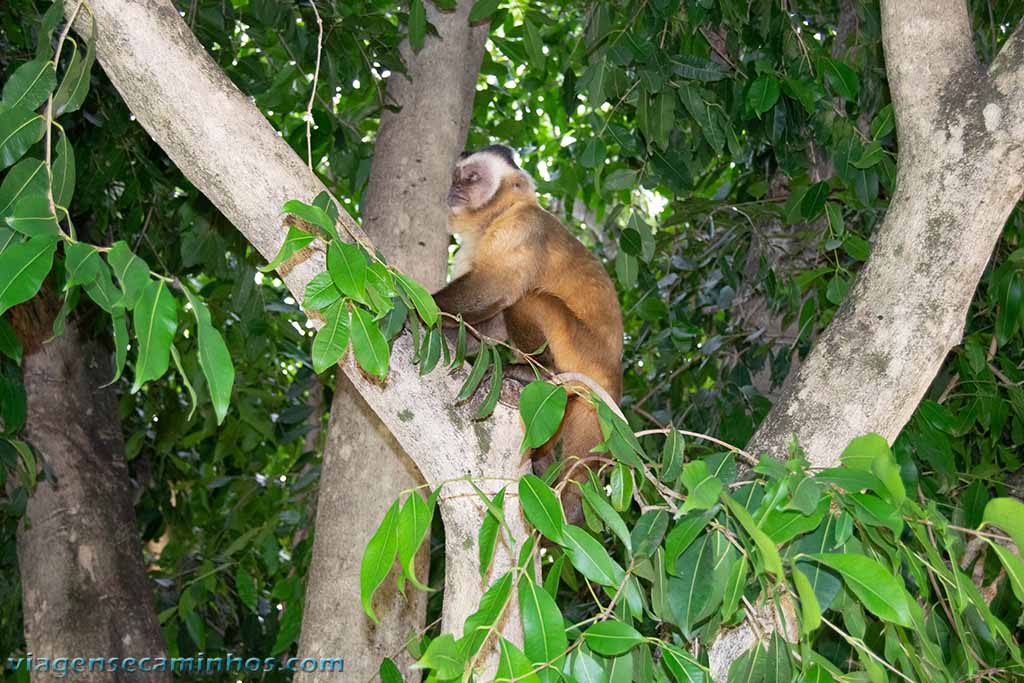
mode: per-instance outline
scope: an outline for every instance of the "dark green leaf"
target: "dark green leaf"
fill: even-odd
[[[535,664],[550,664],[553,668],[543,668],[537,673],[544,683],[556,683],[561,680],[558,671],[561,667],[564,653],[568,647],[563,617],[553,598],[536,584],[529,575],[524,575],[520,580],[518,586],[518,597],[524,634],[524,648],[526,656]]]
[[[489,511],[481,525],[478,540],[478,553],[480,572],[481,577],[485,577],[492,561],[499,531],[500,519]],[[503,487],[491,500],[492,505],[502,510],[506,487]]]
[[[521,453],[532,448],[537,448],[548,442],[558,430],[563,418],[567,402],[567,396],[564,388],[542,381],[535,381],[525,387],[520,396],[519,410],[524,424],[524,436],[520,450]]]
[[[634,628],[620,621],[610,620],[596,623],[588,628],[583,634],[584,639],[591,650],[600,655],[607,656],[616,656],[624,654],[638,644],[644,642],[644,637]]]
[[[284,241],[274,259],[265,266],[258,269],[261,272],[268,272],[276,269],[294,255],[316,239],[315,235],[290,225]]]
[[[389,364],[389,348],[383,335],[368,312],[358,306],[351,306],[351,342],[356,360],[361,368],[368,373],[382,379],[387,376]]]
[[[372,607],[372,600],[376,591],[387,576],[396,557],[398,546],[398,531],[399,501],[395,500],[386,513],[380,525],[369,542],[363,555],[360,570],[360,585],[361,601],[364,611],[376,623],[380,623]]]
[[[34,110],[42,104],[56,86],[56,77],[53,62],[48,58],[39,58],[23,64],[12,72],[3,87],[2,104],[5,108],[19,106],[25,109]]]
[[[45,131],[45,123],[44,118],[31,110],[20,107],[14,107],[0,111],[0,170],[7,168],[19,160],[31,146],[43,138]]]
[[[840,573],[846,584],[868,610],[884,620],[910,628],[913,624],[910,611],[910,599],[901,581],[875,560],[864,555],[852,553],[821,553],[810,555],[811,558],[828,566]]]
[[[44,279],[51,269],[56,243],[51,237],[34,237],[25,242],[12,244],[0,254],[0,313],[33,297],[39,289]]]
[[[527,519],[538,531],[551,541],[560,542],[565,523],[561,503],[547,484],[542,480],[534,475],[524,475],[518,485],[518,490],[523,512]]]
[[[131,390],[134,394],[147,381],[158,379],[166,372],[169,362],[170,349],[177,326],[177,303],[163,280],[152,280],[146,286],[133,313],[133,323],[138,343],[135,379]]]

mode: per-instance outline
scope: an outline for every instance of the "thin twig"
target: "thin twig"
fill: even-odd
[[[312,125],[313,121],[312,110],[314,100],[316,96],[321,60],[323,40],[323,23],[314,0],[309,1],[315,15],[318,27],[318,34],[316,60],[310,96],[305,114],[306,124],[307,150],[307,158],[309,170],[313,171],[312,149],[311,142]]]

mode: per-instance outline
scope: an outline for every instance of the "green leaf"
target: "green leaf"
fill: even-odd
[[[111,267],[124,292],[125,303],[130,310],[135,308],[145,289],[150,284],[149,266],[144,260],[134,254],[124,241],[118,241],[113,244],[107,255],[107,260]]]
[[[329,246],[327,257],[327,268],[335,284],[343,294],[361,303],[367,304],[366,293],[366,260],[365,253],[360,246],[338,241],[332,241]]]
[[[186,419],[191,420],[198,404],[196,392],[182,364],[180,355],[176,347],[172,344],[170,347],[170,353],[176,368],[180,376],[189,397],[189,401],[190,409]]]
[[[478,420],[484,419],[490,416],[495,408],[500,397],[502,382],[502,362],[501,357],[496,346],[491,346],[491,352],[493,367],[488,393],[483,402],[479,405],[474,418]]]
[[[423,47],[427,24],[425,8],[422,0],[412,0],[409,8],[408,23],[408,37],[410,46],[417,54]]]
[[[794,566],[792,570],[792,578],[801,604],[801,622],[800,626],[801,634],[806,636],[814,631],[820,626],[822,613],[813,588],[808,578],[798,567]]]
[[[681,474],[684,462],[685,446],[685,441],[683,437],[674,427],[670,427],[666,435],[662,453],[662,461],[661,480],[669,484],[674,483]]]
[[[884,438],[874,432],[854,438],[840,456],[840,461],[849,468],[871,472],[873,463],[877,458],[892,454],[888,444]]]
[[[478,610],[468,617],[464,625],[463,636],[459,643],[460,653],[465,660],[472,658],[479,650],[495,625],[501,617],[510,597],[513,584],[513,572],[510,571],[501,576],[482,596]]]
[[[530,58],[531,68],[541,72],[545,69],[546,60],[546,56],[543,50],[543,40],[535,24],[528,19],[524,19],[524,34],[526,51]]]
[[[22,345],[9,321],[4,318],[0,318],[0,353],[20,364],[23,354],[23,350]]]
[[[358,306],[352,306],[351,329],[351,341],[356,360],[361,368],[370,374],[382,379],[387,376],[389,363],[389,349],[385,338],[368,312]]]
[[[428,536],[434,512],[433,502],[437,499],[432,497],[429,505],[418,493],[412,492],[401,509],[398,518],[397,541],[397,553],[404,575],[413,585],[422,590],[431,590],[425,585],[416,577],[414,564],[416,553]]]
[[[0,170],[7,168],[19,160],[30,147],[43,138],[45,131],[45,123],[44,118],[31,110],[16,106],[0,111]]]
[[[638,171],[623,168],[619,168],[610,172],[604,179],[603,187],[607,190],[614,191],[630,189],[636,186],[638,175]]]
[[[746,556],[741,556],[739,561],[734,564],[726,583],[723,598],[723,605],[721,611],[722,617],[726,620],[730,619],[737,610],[745,589],[749,570],[749,563]]]
[[[695,55],[680,53],[669,56],[673,71],[684,78],[706,82],[712,82],[721,80],[729,74],[727,68],[709,60]]]
[[[687,490],[687,498],[680,511],[684,514],[692,510],[706,510],[716,505],[724,487],[720,480],[710,473],[706,462],[698,460],[686,464],[683,468],[682,475],[682,480]]]
[[[306,204],[297,200],[288,200],[282,207],[282,212],[294,215],[324,231],[333,241],[340,241],[336,228],[336,223],[326,211],[319,206]]]
[[[64,6],[62,0],[55,0],[46,11],[41,20],[37,36],[36,54],[35,55],[37,59],[47,56],[52,52],[51,40],[54,29],[64,16]]]
[[[580,164],[585,168],[592,169],[597,167],[603,163],[606,155],[606,145],[600,138],[594,137],[589,140],[584,148],[579,160]]]
[[[257,609],[257,605],[258,601],[256,584],[251,574],[242,567],[238,566],[235,573],[235,584],[239,598],[245,606],[255,613]]]
[[[610,479],[611,489],[611,500],[613,508],[618,511],[624,511],[629,508],[632,499],[634,487],[633,472],[629,467],[621,463],[616,463],[612,470]]]
[[[818,217],[824,209],[826,200],[829,192],[829,187],[827,182],[823,181],[814,184],[809,187],[800,200],[800,209],[801,217],[806,220],[812,220]]]
[[[379,669],[379,675],[382,683],[405,683],[400,670],[391,658],[385,657],[381,662]]]
[[[343,356],[348,346],[350,335],[350,321],[348,305],[342,301],[338,301],[322,311],[326,322],[316,334],[313,342],[311,355],[314,371],[319,375],[336,364]]]
[[[888,570],[875,560],[864,555],[853,553],[821,553],[808,555],[813,559],[839,572],[847,586],[867,609],[882,619],[909,628],[913,626],[910,610],[911,599],[901,581],[892,575]]]
[[[398,531],[399,501],[395,500],[386,513],[380,525],[369,542],[363,555],[360,570],[360,587],[361,601],[364,611],[376,623],[380,623],[372,607],[372,600],[376,591],[387,576],[396,558],[398,547]]]
[[[469,23],[474,24],[487,20],[496,12],[500,4],[500,0],[476,0],[469,14]]]
[[[1024,603],[1024,563],[1018,556],[1013,554],[1010,550],[996,543],[988,541],[992,548],[998,556],[1005,570],[1013,592],[1019,602]]]
[[[521,478],[518,485],[518,491],[523,512],[529,522],[543,535],[550,540],[557,543],[561,541],[564,525],[564,515],[560,501],[548,485],[536,475],[528,474]]]
[[[669,515],[663,510],[649,510],[642,514],[634,527],[631,536],[631,544],[634,556],[639,559],[650,557],[656,551],[664,537],[668,527]]]
[[[500,638],[500,648],[498,669],[496,674],[495,683],[541,683],[538,675],[532,672],[533,666],[525,654],[516,646],[504,638]]]
[[[429,669],[433,671],[433,677],[440,681],[450,680],[459,678],[462,673],[466,663],[462,657],[457,644],[452,634],[443,634],[432,641],[424,654],[411,668],[416,669]]]
[[[490,362],[493,357],[490,344],[482,344],[480,348],[465,382],[460,389],[456,397],[456,402],[462,402],[467,400],[476,390],[490,365]]]
[[[310,280],[305,289],[302,307],[307,310],[320,310],[325,309],[341,298],[341,292],[334,284],[329,273],[325,271],[319,273]]]
[[[520,580],[518,586],[518,597],[524,634],[524,648],[526,656],[535,664],[548,663],[552,668],[543,668],[537,673],[544,683],[556,683],[562,679],[558,673],[562,666],[563,654],[568,647],[563,617],[553,598],[536,584],[527,573]]]
[[[75,49],[62,81],[53,98],[53,109],[54,117],[58,117],[66,113],[71,113],[78,110],[84,101],[89,89],[91,68],[95,60],[95,40],[88,42],[85,59],[80,58],[80,51]],[[93,20],[92,31],[91,35],[97,35],[95,20]]]
[[[763,75],[756,80],[751,84],[747,93],[746,101],[749,106],[759,117],[773,107],[779,98],[780,92],[780,85],[778,81],[775,77],[767,75]]]
[[[819,69],[824,72],[827,80],[837,94],[852,102],[856,102],[859,91],[859,81],[856,72],[848,66],[831,58],[824,57],[819,60]]]
[[[44,195],[25,195],[17,202],[13,214],[6,218],[7,224],[16,231],[30,237],[44,236],[49,237],[57,237],[60,231],[57,219],[50,209],[48,198]]]
[[[45,196],[47,188],[47,177],[44,163],[38,159],[26,158],[17,163],[6,175],[0,185],[0,219],[4,219],[13,214],[17,202],[23,197],[33,195]]]
[[[439,309],[433,298],[422,285],[411,278],[401,273],[395,273],[395,278],[412,300],[417,312],[426,325],[431,326],[435,325],[439,319],[440,315]]]
[[[871,122],[870,128],[873,139],[877,141],[887,136],[895,128],[895,122],[893,105],[890,103],[881,109]]]
[[[712,517],[708,512],[700,514],[692,514],[684,518],[676,524],[665,540],[666,555],[665,559],[666,567],[669,573],[674,573],[677,559],[690,545],[704,529]]]
[[[1004,497],[991,499],[986,505],[982,517],[983,521],[982,526],[989,525],[997,526],[1009,535],[1018,549],[1024,549],[1024,504],[1013,498]]]
[[[602,544],[582,528],[569,524],[565,524],[562,530],[562,538],[560,543],[565,550],[574,568],[589,579],[607,587],[617,588],[624,578],[624,571],[608,554]]]
[[[664,663],[678,683],[704,683],[707,678],[704,671],[696,660],[680,648],[662,642],[661,649]]]
[[[878,142],[872,142],[865,146],[861,155],[860,159],[852,162],[853,166],[860,169],[866,169],[876,165],[885,157],[885,153],[881,146]]]
[[[56,155],[52,167],[52,192],[55,205],[59,207],[68,207],[73,195],[76,179],[76,168],[74,151],[66,135],[62,134],[56,146]]]
[[[129,343],[127,324],[127,317],[123,308],[119,308],[111,313],[111,317],[114,337],[115,355],[115,373],[113,377],[105,386],[109,386],[118,380],[122,375],[126,362]]]
[[[51,268],[56,245],[56,241],[48,237],[34,237],[25,242],[12,244],[0,254],[0,315],[15,305],[31,299],[38,291]]]
[[[198,354],[200,366],[203,372],[215,411],[218,425],[222,424],[227,414],[235,375],[235,370],[226,343],[218,330],[213,326],[208,306],[186,287],[182,287],[190,304],[197,323],[198,337]]]
[[[717,610],[723,599],[727,582],[732,572],[732,566],[735,561],[736,553],[723,534],[719,532],[712,532],[704,535],[682,553],[676,563],[675,572],[678,576],[669,579],[669,606],[675,623],[688,638],[699,623]]]
[[[274,259],[265,266],[258,269],[261,272],[265,273],[276,269],[294,255],[316,239],[316,235],[305,231],[293,226],[290,226],[286,237]]]
[[[31,110],[37,109],[47,98],[56,86],[56,78],[54,64],[49,58],[43,57],[23,64],[10,75],[3,87],[2,102],[3,107],[8,108],[18,106]]]
[[[614,620],[608,620],[595,623],[583,633],[583,637],[590,649],[599,655],[608,656],[616,656],[624,654],[638,644],[644,642],[645,638],[634,628],[623,622]]]
[[[607,501],[603,495],[597,491],[593,483],[588,481],[582,487],[583,498],[594,510],[609,529],[622,541],[628,552],[632,552],[632,539],[624,521],[621,517]]]
[[[85,285],[84,289],[91,299],[105,311],[112,314],[116,311],[125,311],[124,295],[113,282],[110,269],[106,263],[101,261],[101,265],[94,281]]]
[[[138,343],[138,352],[135,377],[131,393],[136,393],[145,382],[160,378],[168,369],[170,349],[177,326],[177,302],[162,280],[151,280],[144,289],[138,303],[133,312],[133,323]]]
[[[490,566],[496,545],[501,520],[489,510],[482,523],[478,537],[478,557],[481,577],[485,576]],[[503,487],[490,501],[492,505],[501,510],[503,506],[503,502],[507,486]]]
[[[782,576],[781,558],[774,543],[757,525],[745,508],[727,495],[723,495],[722,499],[731,512],[737,519],[758,548],[765,570],[773,574],[778,578]]]
[[[86,284],[96,279],[102,264],[98,251],[91,245],[80,242],[76,242],[65,245],[65,291],[75,284]]]
[[[520,397],[519,410],[524,423],[524,436],[520,450],[521,454],[530,448],[537,448],[548,442],[557,432],[562,422],[567,402],[567,396],[564,388],[544,381],[534,381],[524,388]]]

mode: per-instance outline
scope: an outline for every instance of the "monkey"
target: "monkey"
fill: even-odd
[[[598,384],[616,403],[621,399],[623,332],[621,310],[615,288],[603,265],[558,219],[539,205],[533,179],[516,163],[512,149],[503,145],[492,145],[479,150],[464,152],[456,163],[447,197],[448,231],[461,237],[461,246],[455,257],[452,281],[433,296],[441,311],[461,315],[468,324],[502,323],[513,346],[527,355],[544,347],[537,360],[557,374],[583,374]],[[560,432],[532,454],[534,470],[542,473],[554,460],[554,444],[561,442],[565,471],[576,483],[586,479],[588,470],[584,467],[572,468],[568,458],[585,458],[603,439],[595,409],[587,400],[570,392]],[[579,487],[567,481],[563,487],[562,498],[568,520],[576,524],[583,518]],[[522,381],[532,373],[514,372],[513,376]]]

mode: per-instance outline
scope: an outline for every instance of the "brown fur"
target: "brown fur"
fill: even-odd
[[[507,166],[497,191],[479,207],[463,201],[449,214],[449,231],[463,236],[463,250],[469,246],[472,251],[459,257],[463,269],[470,268],[434,296],[442,311],[461,314],[472,325],[502,314],[510,339],[519,350],[530,354],[547,342],[547,347],[539,360],[556,373],[573,372],[589,376],[618,401],[622,390],[621,361],[623,334],[621,312],[614,286],[600,262],[552,215],[539,206],[529,177],[517,168]],[[563,458],[583,458],[603,439],[594,408],[583,398],[571,396],[559,435],[533,454],[538,472],[553,460],[553,447],[560,437]],[[581,515],[576,487],[569,483],[562,494],[570,521],[579,521]],[[457,167],[450,195],[467,196],[460,186],[461,174]],[[585,480],[586,468],[578,468],[572,479]]]

